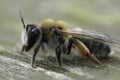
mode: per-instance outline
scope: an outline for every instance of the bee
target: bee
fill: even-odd
[[[69,26],[65,23],[61,21],[55,21],[51,19],[42,20],[40,24],[29,24],[25,25],[21,12],[19,12],[20,14],[21,21],[23,25],[22,36],[22,51],[28,52],[33,46],[34,48],[34,53],[31,59],[31,66],[34,67],[35,65],[35,58],[40,48],[43,47],[44,50],[45,44],[55,51],[57,62],[60,68],[61,66],[62,68],[62,59],[61,54],[64,54],[69,55],[71,53],[71,49],[74,48],[77,50],[78,50],[82,57],[84,57],[89,60],[96,64],[100,65],[101,63],[99,59],[96,57],[107,57],[108,55],[111,51],[110,46],[106,43],[117,43],[118,41],[113,39],[109,36],[92,31],[84,30],[80,28],[77,29],[69,28]]]

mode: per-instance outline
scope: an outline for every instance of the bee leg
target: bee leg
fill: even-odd
[[[62,68],[62,61],[61,56],[62,50],[61,46],[58,46],[56,49],[57,62],[60,68],[61,66]]]
[[[40,47],[41,47],[42,43],[41,43],[37,45],[34,50],[34,53],[31,59],[31,66],[35,68],[37,66],[34,65],[35,61],[35,58],[38,52]]]
[[[21,52],[23,52],[25,48],[25,45],[23,45],[21,49]]]
[[[73,46],[74,41],[73,40],[71,37],[68,42],[68,44],[66,49],[66,51],[67,49],[66,54],[69,55]]]
[[[90,54],[90,51],[89,50],[80,40],[74,39],[74,43],[75,45],[78,49],[82,56],[85,57],[96,64],[100,65],[101,63],[94,55]]]

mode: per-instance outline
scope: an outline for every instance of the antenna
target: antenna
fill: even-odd
[[[19,16],[23,25],[23,28],[25,28],[25,24],[23,18],[21,11],[20,9],[19,12]]]

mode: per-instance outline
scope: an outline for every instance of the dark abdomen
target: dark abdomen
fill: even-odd
[[[108,46],[110,45],[108,45],[103,42],[97,41],[90,39],[80,39],[79,37],[79,40],[83,42],[85,44],[92,54],[93,54],[97,57],[103,57],[103,58],[108,56],[108,55],[111,51],[110,47]]]

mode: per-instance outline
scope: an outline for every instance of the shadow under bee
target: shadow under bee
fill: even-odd
[[[68,69],[66,69],[68,66],[74,68],[75,67],[84,68],[85,67],[97,69],[100,68],[98,69],[104,68],[108,67],[106,66],[109,65],[113,64],[113,66],[118,65],[120,61],[120,59],[117,57],[109,56],[105,58],[99,58],[99,59],[102,63],[102,65],[100,66],[98,66],[90,63],[93,63],[91,62],[90,61],[79,56],[73,56],[75,57],[70,60],[67,59],[63,57],[62,60],[62,61],[64,64],[63,63],[64,67],[62,68],[60,68],[56,63],[56,58],[52,56],[49,56],[47,57],[43,60],[36,60],[35,64],[36,62],[36,66],[44,68],[48,70],[49,70],[61,73],[65,72],[69,72]]]

